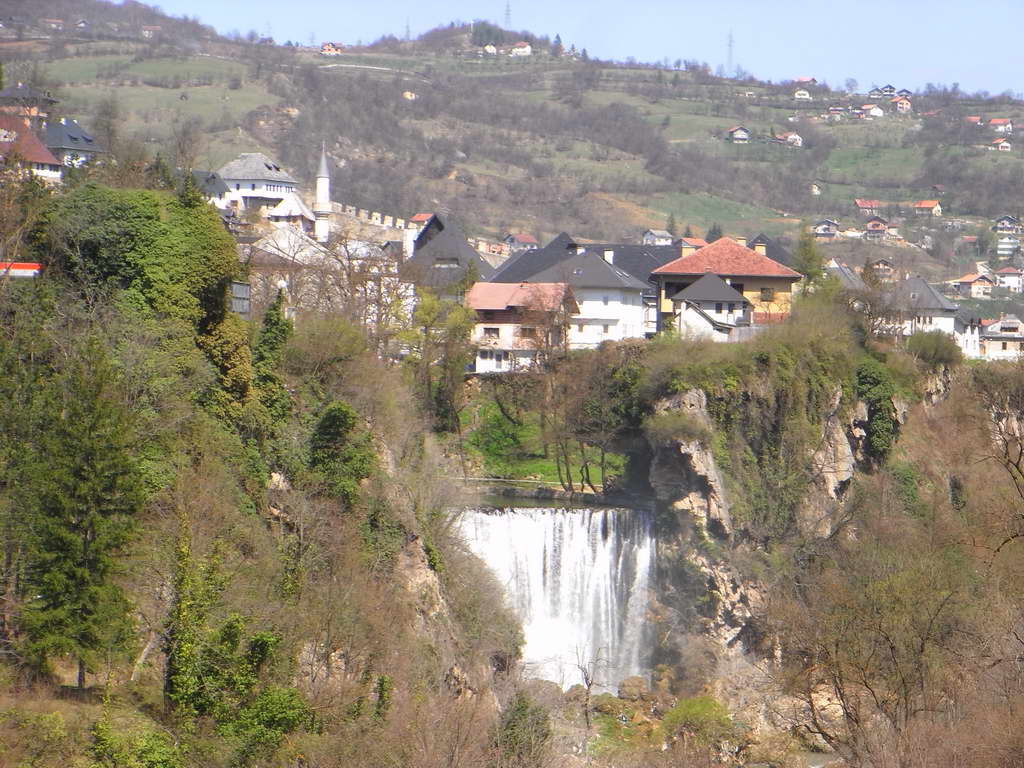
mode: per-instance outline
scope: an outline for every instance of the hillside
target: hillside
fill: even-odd
[[[669,217],[700,234],[717,221],[728,232],[793,237],[800,222],[827,216],[856,224],[854,197],[901,201],[933,197],[939,184],[946,215],[961,219],[960,232],[974,230],[988,217],[1015,210],[1024,182],[1017,153],[989,152],[973,147],[991,132],[962,122],[967,113],[1014,118],[1024,113],[1017,103],[937,90],[915,95],[913,113],[866,120],[821,120],[829,105],[857,105],[867,99],[812,86],[813,102],[794,102],[793,85],[718,78],[697,61],[645,66],[594,61],[585,56],[584,40],[571,45],[573,55],[553,56],[548,38],[487,28],[503,40],[529,38],[537,49],[531,57],[480,56],[481,28],[441,27],[412,42],[388,38],[329,57],[296,45],[216,37],[195,22],[163,19],[169,32],[148,40],[116,35],[39,32],[31,49],[11,36],[0,44],[10,80],[34,81],[54,88],[64,113],[98,126],[113,100],[121,117],[119,140],[137,142],[147,153],[174,156],[176,138],[198,126],[196,162],[215,168],[242,150],[266,150],[308,180],[313,171],[320,139],[326,140],[337,167],[333,184],[345,203],[407,214],[419,210],[448,211],[462,220],[471,234],[496,236],[518,228],[547,238],[564,229],[591,239],[632,240],[646,227],[664,227]],[[954,236],[929,222],[908,221],[900,233],[912,243],[930,234],[935,270],[950,269]],[[724,141],[726,129],[740,123],[760,138],[795,129],[805,139],[802,147],[760,141],[738,146]],[[69,18],[107,6],[66,3]]]

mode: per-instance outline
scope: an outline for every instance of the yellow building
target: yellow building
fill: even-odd
[[[684,253],[681,257],[655,270],[651,276],[658,286],[658,328],[670,327],[674,309],[672,298],[704,275],[710,273],[717,275],[751,303],[754,325],[781,321],[790,315],[794,285],[802,278],[799,273],[771,259],[767,255],[729,238],[723,237],[709,245]]]

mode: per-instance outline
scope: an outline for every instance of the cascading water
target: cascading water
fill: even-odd
[[[523,658],[528,676],[555,681],[565,687],[584,681],[578,665],[585,664],[592,670],[595,690],[614,689],[619,681],[631,675],[647,675],[646,653],[650,646],[645,614],[654,559],[653,512],[635,509],[520,508],[466,510],[460,523],[471,550],[488,564],[505,587],[510,603],[523,623],[525,638]]]

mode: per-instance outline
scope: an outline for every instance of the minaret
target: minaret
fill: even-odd
[[[314,207],[315,222],[314,229],[315,238],[318,242],[325,243],[329,240],[329,217],[331,212],[330,187],[330,173],[324,143],[322,150],[316,181],[316,197]]]

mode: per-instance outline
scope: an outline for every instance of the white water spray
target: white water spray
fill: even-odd
[[[593,671],[594,690],[613,690],[624,677],[648,674],[645,655],[650,646],[646,614],[648,588],[654,561],[653,516],[650,511],[627,509],[510,508],[465,511],[461,528],[472,551],[488,564],[505,587],[509,602],[522,620],[525,635],[524,660],[527,676],[551,680],[567,687],[583,681],[578,664],[588,664]]]

